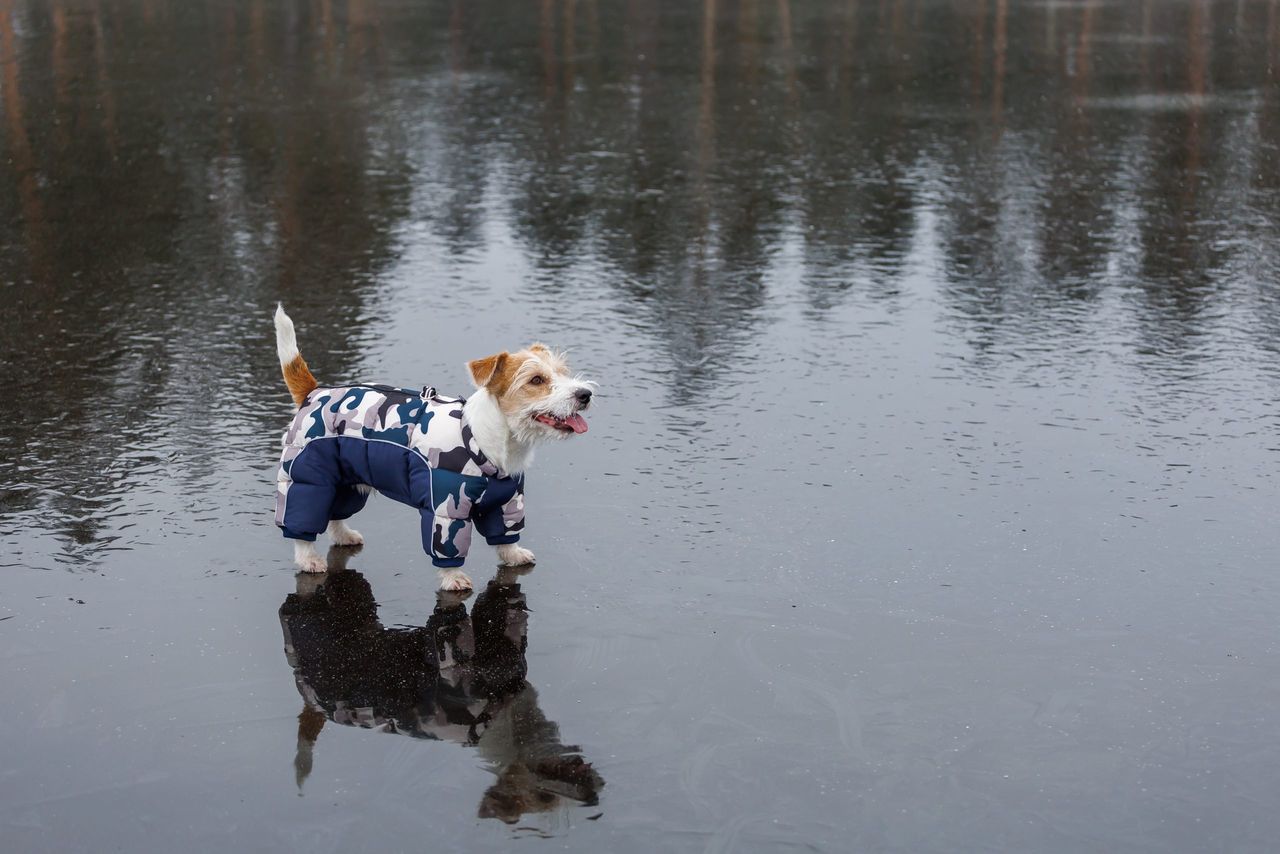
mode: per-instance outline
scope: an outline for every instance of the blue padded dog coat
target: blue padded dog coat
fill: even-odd
[[[333,520],[347,519],[365,506],[369,491],[356,488],[365,484],[390,498],[420,509],[423,547],[438,568],[463,566],[475,526],[490,545],[516,543],[524,524],[523,475],[509,476],[486,458],[476,444],[466,417],[464,399],[439,396],[430,386],[420,392],[377,384],[315,389],[306,397],[282,440],[283,448],[278,475],[276,522],[286,537],[311,541]]]

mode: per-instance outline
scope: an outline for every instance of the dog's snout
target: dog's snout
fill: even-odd
[[[593,393],[590,389],[584,389],[580,389],[575,392],[575,398],[580,405],[584,407],[590,403]]]

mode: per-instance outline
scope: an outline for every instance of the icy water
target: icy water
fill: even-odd
[[[1280,487],[1280,5],[1275,0],[1084,2],[998,0],[387,2],[372,0],[0,0],[0,373],[9,403],[0,445],[0,843],[5,852],[673,851],[1270,851],[1280,833],[1280,586],[1276,516]],[[269,313],[280,298],[296,317],[303,351],[323,382],[365,380],[466,392],[463,361],[538,338],[564,347],[601,388],[587,434],[545,450],[528,478],[530,573],[497,575],[487,548],[471,557],[476,596],[437,600],[413,510],[376,498],[357,521],[369,544],[321,578],[296,578],[272,517],[274,463],[291,408],[276,367]]]

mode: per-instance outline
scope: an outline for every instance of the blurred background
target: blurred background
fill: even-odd
[[[1275,0],[791,0],[440,2],[397,0],[0,0],[0,378],[12,402],[0,440],[0,826],[19,851],[188,850],[499,850],[515,836],[570,850],[1269,850],[1280,825],[1270,806],[1280,789],[1275,579],[1280,305],[1280,3]],[[540,563],[503,601],[527,601],[527,671],[543,743],[583,756],[602,782],[597,798],[565,797],[511,825],[477,817],[501,762],[475,749],[331,726],[314,741],[314,770],[298,785],[298,708],[322,705],[281,637],[280,606],[303,594],[271,517],[275,456],[291,408],[275,360],[269,314],[280,299],[296,319],[302,349],[322,383],[367,380],[466,392],[464,361],[539,338],[570,349],[574,367],[601,383],[590,433],[546,450],[530,477],[528,542]],[[370,544],[350,562],[369,584],[358,632],[423,630],[438,604],[411,510],[376,500],[357,522]],[[373,729],[387,729],[376,699],[342,695]],[[393,675],[423,668],[393,656],[377,666]],[[484,585],[487,554],[467,568]]]

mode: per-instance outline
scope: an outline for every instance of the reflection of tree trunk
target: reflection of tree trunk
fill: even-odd
[[[782,42],[788,103],[793,105],[796,97],[796,70],[794,49],[790,0],[778,0],[778,10]]]
[[[853,87],[854,46],[857,24],[858,0],[846,0],[841,38],[841,49],[838,68],[841,90],[847,104],[849,91]]]
[[[563,43],[562,60],[564,68],[563,76],[564,82],[564,91],[567,98],[572,93],[575,82],[575,61],[576,45],[575,41],[576,29],[576,0],[564,0],[563,15]]]
[[[1277,77],[1277,71],[1276,67],[1280,45],[1280,0],[1271,0],[1268,9],[1268,17],[1267,30],[1268,34],[1267,43],[1268,47],[1267,52],[1268,59],[1266,72],[1268,81],[1275,81]],[[1275,87],[1267,87],[1271,97],[1275,96]]]
[[[1273,0],[1269,3],[1266,27],[1267,34],[1265,79],[1267,83],[1259,109],[1259,139],[1276,139],[1276,130],[1277,88],[1280,83],[1280,76],[1277,72],[1277,48],[1280,43],[1280,0]],[[1258,184],[1272,180],[1273,170],[1268,170],[1264,179],[1262,170],[1258,170],[1257,179]]]
[[[1278,46],[1280,46],[1280,0],[1271,0],[1268,10],[1268,77],[1273,80],[1276,76],[1275,69],[1277,61]]]
[[[71,76],[67,61],[68,24],[66,12],[60,0],[54,3],[52,11],[53,39],[51,63],[54,83],[55,111],[60,114],[70,113],[69,92],[69,84]],[[70,143],[70,121],[56,121],[56,143],[58,150],[64,150]]]
[[[994,51],[993,70],[992,114],[997,136],[1001,132],[1003,117],[1003,104],[1006,60],[1008,0],[996,0],[996,9],[995,30],[993,42]]]
[[[0,78],[3,82],[2,94],[7,130],[8,149],[18,184],[19,198],[32,277],[41,285],[51,284],[43,205],[40,199],[36,167],[25,122],[24,107],[20,87],[20,60],[17,52],[13,20],[13,0],[0,0]]]
[[[1204,98],[1207,91],[1208,57],[1208,46],[1205,34],[1207,13],[1206,0],[1193,0],[1190,11],[1188,65],[1188,85],[1191,97],[1191,104],[1188,111],[1187,152],[1184,186],[1184,209],[1193,216],[1196,201],[1201,160],[1201,126]]]
[[[598,4],[598,0],[586,0],[587,14],[588,44],[590,66],[589,71],[591,82],[595,85],[599,85],[600,69],[600,26]]]
[[[700,209],[695,226],[696,235],[700,251],[705,251],[705,239],[708,231],[710,204],[707,183],[707,174],[714,156],[714,140],[715,62],[716,0],[703,0],[702,55],[700,73],[700,100],[697,129],[697,152],[696,173],[697,203]]]
[[[1070,32],[1064,34],[1065,54],[1068,63],[1065,70],[1070,80],[1071,99],[1074,106],[1072,113],[1072,124],[1077,125],[1087,124],[1086,111],[1082,109],[1083,103],[1088,96],[1090,87],[1092,36],[1097,0],[1089,0],[1081,7],[1079,30],[1074,40]]]
[[[348,0],[347,7],[347,21],[345,30],[347,41],[347,56],[353,58],[362,58],[367,50],[366,40],[368,25],[368,15],[365,6],[365,0]]]
[[[218,118],[218,153],[220,157],[227,157],[230,153],[232,145],[232,122],[234,115],[233,107],[236,69],[238,64],[236,39],[237,29],[236,6],[228,3],[224,11],[217,88]]]
[[[455,88],[457,84],[457,76],[464,68],[463,53],[465,48],[464,29],[464,16],[462,0],[452,0],[448,28],[449,38],[450,72]]]
[[[335,51],[332,0],[320,0],[320,13],[323,49],[326,69],[332,72],[335,68]]]
[[[249,25],[248,41],[251,53],[249,60],[249,66],[251,78],[255,85],[262,82],[264,75],[264,62],[266,55],[266,28],[264,4],[265,0],[253,0],[249,9]]]
[[[971,90],[976,101],[981,91],[983,72],[985,65],[985,34],[986,0],[978,0],[976,13],[974,15],[973,68]]]
[[[1152,0],[1143,0],[1142,9],[1142,37],[1140,51],[1140,58],[1141,78],[1144,90],[1149,90],[1150,82],[1149,44],[1151,37],[1152,15]]]
[[[111,157],[115,159],[118,149],[115,101],[107,66],[106,43],[100,0],[93,0],[92,13],[94,40],[94,54],[99,92],[103,114],[103,127]]]
[[[742,52],[742,65],[743,77],[748,87],[753,87],[757,81],[758,75],[758,9],[756,0],[741,0],[741,5],[739,17],[739,42]]]
[[[1082,11],[1080,32],[1077,44],[1077,55],[1075,85],[1075,99],[1078,103],[1084,100],[1088,95],[1090,84],[1091,66],[1092,32],[1095,20],[1097,0],[1088,0]]]
[[[376,12],[370,13],[367,0],[348,0],[348,19],[346,31],[349,42],[348,55],[359,58],[371,57],[375,67],[382,65],[382,57],[380,33],[380,20]]]
[[[539,11],[539,44],[543,65],[544,87],[544,94],[548,99],[554,95],[556,87],[556,58],[555,54],[553,10],[554,0],[541,0]]]
[[[1050,3],[1045,6],[1046,23],[1045,32],[1045,47],[1048,54],[1053,57],[1057,52],[1057,5]]]

